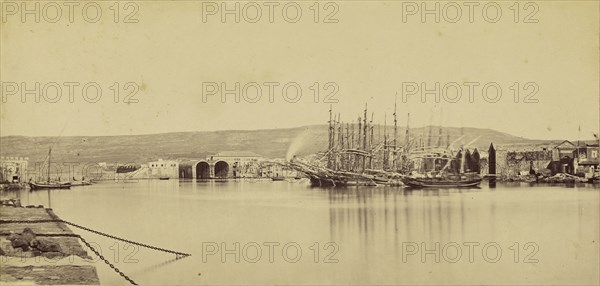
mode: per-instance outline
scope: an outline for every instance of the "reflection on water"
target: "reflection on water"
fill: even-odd
[[[310,188],[303,182],[242,181],[238,182],[182,182],[171,181],[141,181],[137,183],[105,183],[63,190],[33,192],[25,191],[11,194],[21,198],[23,204],[48,204],[50,199],[56,213],[64,219],[116,235],[165,248],[192,253],[191,257],[175,261],[172,255],[145,249],[135,249],[96,235],[76,230],[90,241],[94,241],[107,257],[112,257],[116,265],[140,284],[349,284],[599,284],[599,189],[585,185],[568,188],[557,186],[499,185],[495,188],[435,190],[414,190],[392,187],[333,189]],[[97,263],[103,284],[127,284],[102,263]],[[296,243],[302,252],[298,261],[288,262],[282,251],[285,244]],[[207,244],[217,245],[218,253],[208,254]],[[278,243],[270,257],[266,243]]]

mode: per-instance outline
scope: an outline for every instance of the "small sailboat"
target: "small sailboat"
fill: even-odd
[[[30,180],[29,185],[31,190],[46,189],[68,189],[72,186],[70,182],[51,182],[50,177],[50,173],[51,151],[51,147],[49,148],[48,159],[47,181],[48,182],[41,183],[43,182],[31,182]]]

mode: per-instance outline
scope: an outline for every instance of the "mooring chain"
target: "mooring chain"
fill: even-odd
[[[79,238],[84,244],[110,267],[117,273],[130,283],[134,285],[139,285],[130,278],[122,272],[116,267],[111,263],[101,254],[88,243],[84,238],[77,234],[71,233],[54,233],[52,234],[36,234],[36,236],[49,237],[72,237]],[[58,222],[62,222],[62,220],[0,220],[0,224],[13,223],[18,223],[16,224],[25,223],[37,223]],[[11,234],[6,232],[0,232],[0,235],[7,236]]]
[[[42,223],[64,223],[90,232],[124,242],[144,247],[151,249],[168,253],[175,254],[177,259],[192,255],[190,254],[169,250],[145,244],[136,242],[118,237],[98,231],[64,220],[60,219],[48,209],[47,211],[49,215],[56,219],[34,220],[0,220],[0,224],[5,224],[14,223],[19,224]],[[130,278],[122,272],[105,258],[80,235],[70,233],[58,234],[37,234],[35,235],[51,237],[56,236],[56,237],[61,236],[74,237],[78,238],[111,268],[126,280],[133,285],[138,285]],[[10,235],[10,233],[1,232],[0,235]]]
[[[79,238],[80,236],[80,235],[72,233],[39,233],[34,235],[36,235],[36,237],[72,237]],[[14,233],[8,232],[0,232],[0,236],[9,236]]]
[[[100,253],[87,242],[83,237],[79,236],[79,237],[84,244],[101,259],[111,268],[126,280],[133,285],[138,285],[138,284],[125,274],[122,272],[115,266],[110,262]]]
[[[118,237],[98,231],[82,226],[66,221],[63,220],[64,223],[93,233],[107,237],[117,240],[136,245],[163,252],[174,254],[178,257],[182,256],[180,257],[190,256],[190,254],[174,251],[157,247],[149,245],[142,243],[135,242],[130,240]]]
[[[0,224],[16,223],[18,224],[37,223],[44,223],[57,222],[61,222],[61,220],[53,219],[47,219],[45,220],[0,220]]]
[[[182,257],[191,256],[191,254],[179,252],[157,247],[142,243],[135,242],[127,239],[122,238],[105,233],[88,228],[71,222],[60,219],[53,219],[49,220],[0,220],[0,224],[13,223],[21,224],[34,223],[51,223],[49,222],[63,223],[85,230],[93,233],[128,243],[159,251],[174,254],[178,257]]]

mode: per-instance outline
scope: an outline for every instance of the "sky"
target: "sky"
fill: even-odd
[[[234,14],[222,14],[222,2],[176,1],[147,1],[116,7],[110,2],[99,2],[100,18],[94,24],[95,9],[87,7],[87,19],[83,17],[83,2],[75,6],[71,21],[64,5],[59,16],[55,13],[56,7],[41,2],[39,23],[30,15],[22,15],[21,7],[4,7],[0,29],[0,76],[2,96],[0,111],[0,135],[51,136],[82,136],[162,133],[166,132],[285,128],[327,123],[330,105],[343,121],[358,120],[366,104],[375,123],[391,123],[396,101],[399,125],[405,125],[410,112],[410,127],[430,125],[488,128],[532,139],[590,139],[600,128],[599,5],[597,1],[540,1],[528,6],[522,1],[517,9],[512,1],[496,2],[502,14],[495,14],[494,7],[488,7],[484,16],[483,7],[486,2],[477,2],[470,22],[468,7],[457,1],[462,16],[457,19],[456,8],[440,1],[439,24],[432,15],[422,15],[421,2],[367,1],[321,2],[317,8],[312,1],[299,1],[295,7],[287,6],[287,21],[283,14],[284,2],[275,2],[271,23],[266,2],[253,2],[260,7],[261,17],[254,24],[257,8],[249,2],[240,2],[240,22],[236,23]],[[292,23],[297,7],[302,14],[297,22]],[[225,8],[233,9],[236,2],[228,1]],[[436,2],[430,1],[425,8],[433,9]],[[36,94],[49,97],[36,102]],[[61,97],[51,102],[59,89]],[[115,21],[115,9],[120,12]]]

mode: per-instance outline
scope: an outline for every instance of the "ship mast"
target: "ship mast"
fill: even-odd
[[[397,94],[396,92],[394,107],[394,111],[393,115],[394,119],[394,135],[392,147],[393,148],[392,157],[392,170],[396,172],[396,165],[397,145]]]
[[[360,116],[358,118],[358,126],[357,142],[357,147],[355,147],[359,150],[361,149],[362,131],[362,120]],[[360,163],[360,155],[357,153],[355,157],[355,171],[359,169]]]
[[[328,144],[327,167],[330,168],[331,168],[332,162],[331,163],[332,159],[331,153],[332,155],[333,137],[332,116],[332,105],[330,105],[329,114],[329,118],[328,125],[329,123],[328,134]]]
[[[384,142],[383,165],[383,170],[387,170],[388,168],[388,161],[389,153],[388,155],[389,149],[388,151],[387,132],[387,113],[385,113],[384,122]]]
[[[367,132],[368,128],[367,124],[367,104],[365,104],[364,116],[363,121],[364,121],[363,128],[363,151],[367,151]],[[366,158],[363,154],[362,163],[362,172],[363,170],[363,173],[366,168]]]
[[[369,124],[370,131],[369,148],[370,152],[369,163],[369,169],[373,169],[373,156],[374,156],[373,152],[373,148],[374,132],[373,134],[374,129],[373,122],[374,112],[372,112],[372,115]]]
[[[343,167],[344,163],[344,159],[340,152],[343,148],[343,142],[344,144],[343,137],[343,125],[340,120],[340,113],[338,113],[337,119],[338,137],[338,145],[337,149],[338,151],[336,155],[336,170],[338,170]]]
[[[352,141],[350,141],[349,127],[349,123],[346,123],[346,148],[347,150],[351,149],[351,145]],[[351,169],[350,164],[351,158],[349,154],[345,155],[345,168],[347,171]]]
[[[410,130],[409,126],[410,114],[409,112],[407,115],[407,120],[405,134],[405,144],[404,148],[405,160],[408,160],[410,144]],[[408,166],[405,161],[404,167]]]
[[[50,183],[50,173],[51,157],[51,146],[49,147],[48,158],[48,164],[47,177],[47,181],[49,185]]]

